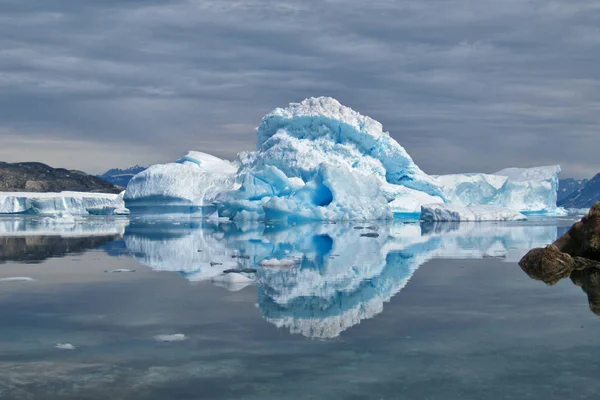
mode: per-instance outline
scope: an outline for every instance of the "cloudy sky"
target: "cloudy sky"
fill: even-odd
[[[506,166],[563,165],[563,176],[591,176],[600,170],[600,3],[596,0],[373,0],[314,0],[299,1],[249,0],[0,0],[0,161],[37,161],[97,173],[110,167],[170,161],[193,149],[233,159],[237,151],[255,149],[254,129],[262,116],[274,108],[312,96],[332,96],[356,110],[377,119],[402,144],[425,171],[432,174],[481,171],[492,172]]]

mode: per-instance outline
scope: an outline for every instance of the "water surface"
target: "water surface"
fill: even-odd
[[[598,318],[590,309],[596,297],[595,273],[590,272],[550,287],[529,278],[516,263],[529,248],[551,243],[573,223],[571,219],[537,220],[524,223],[446,224],[423,226],[416,223],[370,224],[316,224],[297,226],[213,224],[203,221],[118,220],[94,219],[59,225],[38,218],[0,218],[0,278],[27,277],[34,281],[0,281],[0,399],[366,399],[536,399],[595,398],[599,390],[597,352],[600,344]],[[248,282],[223,279],[223,270],[242,271]],[[74,345],[75,350],[56,349],[58,343]]]

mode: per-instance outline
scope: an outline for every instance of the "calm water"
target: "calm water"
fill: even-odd
[[[1,399],[597,399],[600,392],[600,320],[589,309],[600,296],[600,277],[590,274],[549,287],[528,277],[516,263],[528,249],[550,243],[574,222],[568,219],[541,220],[524,223],[446,224],[431,226],[398,222],[391,224],[319,224],[291,227],[180,222],[91,219],[74,224],[58,224],[35,218],[0,218],[0,396]],[[245,281],[223,279],[223,269],[245,271]],[[58,343],[74,345],[73,350],[56,348]],[[31,281],[1,280],[16,277],[31,278]]]

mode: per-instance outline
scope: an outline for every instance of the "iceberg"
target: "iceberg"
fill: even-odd
[[[155,165],[134,176],[128,185],[124,197],[125,207],[133,214],[177,214],[204,215],[214,209],[212,203],[217,194],[225,190],[232,188],[235,181],[234,175],[237,169],[232,163],[201,152],[190,152],[175,163]]]
[[[512,209],[497,206],[485,205],[478,205],[464,206],[453,204],[433,204],[421,206],[421,220],[425,222],[448,221],[518,221],[527,220],[526,216]]]
[[[428,202],[443,201],[443,194],[436,182],[419,168],[405,150],[382,127],[380,123],[340,104],[337,100],[325,97],[307,99],[299,103],[292,103],[286,108],[278,108],[265,116],[256,130],[257,138],[257,151],[242,164],[239,173],[241,187],[218,196],[220,214],[235,220],[239,212],[257,219],[294,221],[301,220],[354,220],[389,219],[393,217],[393,212],[416,212],[420,198],[426,198]],[[401,194],[409,194],[403,202]]]
[[[264,221],[303,222],[307,221],[382,220],[405,216],[418,218],[422,206],[437,204],[440,211],[445,205],[451,205],[443,215],[444,220],[461,216],[462,220],[512,219],[521,217],[500,212],[498,207],[525,213],[563,213],[556,206],[559,166],[523,169],[511,168],[492,174],[461,174],[438,176],[429,176],[419,168],[404,148],[385,131],[380,123],[351,109],[328,97],[320,97],[289,104],[287,108],[277,108],[265,116],[256,129],[257,149],[253,152],[241,152],[233,163],[201,152],[191,152],[174,163],[156,165],[136,175],[129,183],[124,197],[125,207],[133,214],[179,214],[237,221]]]
[[[89,215],[99,208],[108,207],[114,209],[123,209],[122,195],[101,193],[68,192],[50,193],[8,192],[2,192],[0,195],[0,214],[36,214],[53,216],[68,215]]]
[[[438,176],[434,177],[441,187],[450,204],[461,206],[486,205],[507,208],[525,213],[534,213],[563,214],[564,212],[556,206],[560,166],[547,166],[532,168],[508,168],[492,174],[459,174]]]

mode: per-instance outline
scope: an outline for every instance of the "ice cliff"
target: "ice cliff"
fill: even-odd
[[[107,209],[106,213],[114,213],[115,210],[122,210],[123,206],[122,195],[99,193],[68,192],[52,193],[8,192],[0,192],[0,214],[37,214],[54,216],[69,215],[87,215],[92,214],[101,209]]]
[[[385,131],[380,123],[341,104],[336,99],[322,97],[308,99],[273,111],[265,116],[256,129],[257,147],[255,152],[239,154],[233,163],[200,152],[192,152],[174,163],[154,166],[134,177],[129,184],[124,198],[126,206],[134,214],[157,214],[178,213],[225,218],[237,221],[256,220],[297,222],[315,220],[384,220],[402,214],[420,215],[422,205],[449,204],[454,207],[452,213],[437,213],[441,217],[465,220],[476,220],[492,218],[500,206],[515,212],[556,212],[556,197],[559,167],[546,167],[531,169],[507,169],[494,174],[474,174],[429,176],[418,167],[404,148]],[[488,206],[494,206],[496,211],[482,210]],[[480,206],[475,215],[473,206]]]

